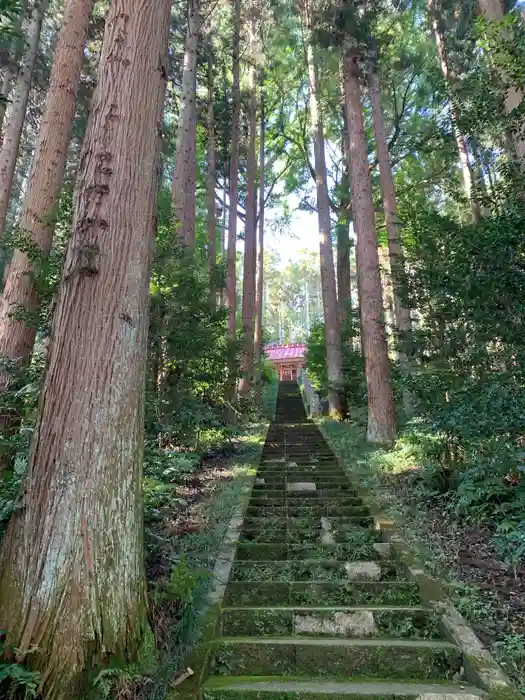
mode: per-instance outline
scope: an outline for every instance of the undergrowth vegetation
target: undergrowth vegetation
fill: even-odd
[[[447,590],[458,609],[470,623],[483,642],[490,648],[496,659],[524,692],[525,686],[525,570],[521,563],[523,552],[515,551],[508,536],[502,546],[496,516],[485,515],[490,509],[469,518],[458,505],[461,495],[454,491],[443,492],[435,487],[435,475],[440,466],[435,457],[439,452],[439,438],[426,432],[422,421],[409,422],[393,450],[376,448],[365,442],[366,412],[362,407],[353,407],[351,422],[340,424],[326,419],[323,424],[333,448],[338,453],[352,475],[373,492],[384,512],[394,519],[404,538],[418,553],[428,571],[437,578],[446,582]],[[489,521],[493,527],[484,526]],[[511,492],[509,500],[515,497]]]

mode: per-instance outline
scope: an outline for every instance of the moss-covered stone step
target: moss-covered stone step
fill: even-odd
[[[287,461],[280,463],[261,463],[258,468],[258,473],[272,475],[276,475],[302,473],[308,473],[331,474],[348,477],[348,476],[342,467],[334,462],[332,464],[324,462],[318,463],[311,460],[305,463],[299,463],[292,461]]]
[[[288,517],[297,518],[335,517],[351,518],[356,517],[369,516],[369,509],[362,504],[350,506],[333,506],[321,504],[315,504],[303,506],[292,506],[288,504],[287,509]]]
[[[209,671],[215,675],[267,675],[345,678],[356,676],[361,678],[403,680],[452,680],[460,670],[462,663],[461,652],[453,645],[435,640],[353,639],[328,638],[320,639],[233,637],[218,639],[211,643],[215,650]]]
[[[348,561],[369,560],[380,560],[385,558],[385,553],[382,548],[384,543],[380,542],[381,533],[377,531],[368,531],[368,540],[360,542],[336,543],[332,545],[324,544],[290,545],[283,543],[270,543],[238,542],[236,559],[240,561],[271,561],[282,560],[305,561],[334,560]]]
[[[417,605],[421,603],[418,586],[410,582],[334,582],[330,581],[310,582],[254,582],[230,581],[227,586],[223,603],[226,606],[250,605],[287,606],[313,605],[318,606],[351,605]]]
[[[263,527],[277,525],[295,530],[303,528],[322,527],[322,520],[323,516],[319,515],[312,517],[311,513],[306,517],[295,517],[288,515],[288,517],[282,517],[275,516],[271,521],[267,518],[253,517],[246,517],[244,522],[246,527]],[[324,521],[329,523],[334,529],[340,528],[345,529],[359,527],[369,527],[374,523],[374,519],[368,515],[344,515],[331,518],[324,516]]]
[[[330,561],[312,562],[269,561],[261,562],[235,562],[230,578],[231,581],[278,581],[282,582],[335,580],[342,581],[366,581],[377,580],[382,581],[398,579],[403,576],[394,562],[386,561],[378,563],[374,561],[342,562]]]
[[[291,506],[287,505],[275,506],[248,506],[246,513],[246,518],[265,518],[267,519],[288,517],[293,518],[299,518],[318,519],[322,517],[339,517],[344,518],[363,517],[369,515],[369,509],[363,505],[358,505],[339,507],[313,503],[312,505],[300,506]]]
[[[416,639],[440,639],[439,615],[425,608],[405,607],[370,607],[366,608],[345,606],[326,608],[312,606],[307,608],[286,608],[236,607],[226,608],[222,611],[221,628],[223,636],[267,636],[272,637],[283,636],[350,637],[355,638],[380,637]]]
[[[480,689],[454,683],[408,683],[389,681],[375,681],[365,682],[356,680],[338,681],[319,680],[314,678],[292,680],[288,678],[241,676],[232,677],[222,676],[210,678],[204,686],[204,700],[341,700],[341,696],[347,700],[482,700],[484,694]]]
[[[270,498],[259,495],[252,495],[248,505],[253,506],[273,506],[282,507],[286,505],[289,507],[321,507],[344,508],[362,504],[362,500],[356,495],[350,495],[346,494],[339,498],[322,498],[318,497],[313,500],[307,500],[293,496],[287,497],[286,493],[281,493],[278,497]]]
[[[265,527],[245,525],[242,529],[239,542],[270,543],[286,542],[292,544],[314,543],[319,542],[323,544],[340,543],[363,543],[376,541],[376,531],[366,526],[366,523],[348,527],[339,526],[325,530],[320,526],[313,525],[309,527],[303,526],[296,528],[283,526],[280,528],[270,521],[265,521]]]
[[[318,485],[313,479],[306,482],[287,482],[285,488],[275,488],[265,485],[255,485],[252,492],[253,497],[278,498],[284,495],[294,498],[318,498],[351,496],[356,497],[356,491],[350,486],[349,482],[339,485],[325,487],[322,483]],[[314,484],[314,487],[307,487],[303,484]]]

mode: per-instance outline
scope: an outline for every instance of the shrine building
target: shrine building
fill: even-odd
[[[305,344],[288,344],[286,345],[270,345],[265,348],[265,352],[267,356],[274,365],[279,376],[280,381],[297,380],[300,371],[305,365],[305,358],[307,349]]]

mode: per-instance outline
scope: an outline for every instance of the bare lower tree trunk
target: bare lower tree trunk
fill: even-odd
[[[199,12],[200,8],[200,0],[189,0],[188,11],[188,25],[185,45],[181,100],[180,103],[175,160],[172,188],[173,207],[175,222],[180,240],[187,246],[193,247],[195,243],[195,218],[196,196],[195,190],[196,170],[196,102],[197,78],[197,52],[200,24]]]
[[[352,205],[354,226],[357,238],[356,253],[360,303],[362,343],[368,391],[368,416],[367,439],[371,443],[390,444],[394,441],[396,433],[396,415],[384,327],[384,314],[375,222],[361,94],[357,57],[347,48],[343,60],[343,75],[345,99],[349,130],[349,156],[352,191]]]
[[[76,99],[84,53],[84,48],[94,0],[72,0],[66,7],[63,24],[55,50],[45,108],[29,177],[29,182],[20,217],[20,229],[34,247],[44,256],[48,255],[52,245],[55,209],[63,179],[76,105]],[[0,356],[11,365],[24,366],[28,361],[33,349],[36,333],[35,327],[17,318],[15,312],[22,309],[32,314],[38,307],[35,270],[26,252],[16,249],[10,263],[0,304]],[[15,430],[19,422],[16,416],[0,413],[0,430],[5,433],[7,429]],[[11,379],[10,372],[0,371],[0,396],[8,389]],[[0,471],[4,461],[0,459]]]
[[[48,0],[35,0],[27,21],[25,25],[26,47],[21,63],[12,97],[12,103],[8,113],[8,121],[6,126],[0,158],[0,237],[3,236],[20,144],[32,80],[32,76],[37,54],[43,18],[48,5]]]
[[[456,106],[456,101],[453,95],[453,89],[443,31],[441,26],[439,12],[436,6],[436,0],[428,0],[428,10],[433,30],[435,37],[438,57],[443,76],[449,93],[450,101],[451,120],[458,151],[465,194],[471,210],[472,219],[474,223],[478,222],[481,217],[480,207],[476,200],[473,188],[473,175],[468,156],[468,149],[466,137],[462,133],[458,124],[458,118]]]
[[[410,345],[411,335],[411,322],[409,310],[403,301],[403,285],[405,278],[405,270],[404,253],[401,238],[401,227],[397,212],[397,205],[393,178],[388,147],[387,135],[381,102],[380,88],[376,71],[372,69],[369,73],[369,90],[380,179],[387,236],[394,311],[395,328],[400,344],[398,355],[400,362],[405,365],[408,361],[408,354],[407,350]]]
[[[162,116],[170,9],[170,0],[113,0],[106,22],[98,81],[78,176],[73,231],[66,258],[49,351],[48,366],[21,504],[11,520],[0,551],[0,628],[9,631],[8,641],[17,648],[16,657],[41,673],[41,688],[44,700],[70,700],[83,692],[84,670],[106,664],[115,656],[125,661],[135,658],[148,625],[144,563],[142,497],[141,493],[145,378],[147,349],[149,279],[155,223],[158,124]]]
[[[315,61],[312,43],[308,41],[307,55],[310,92],[309,99],[312,130],[314,145],[317,199],[320,247],[320,263],[325,329],[326,357],[329,386],[328,398],[330,415],[337,420],[344,420],[348,411],[344,389],[344,380],[342,366],[341,332],[337,298],[331,232],[330,207],[326,176],[323,123],[318,101],[318,96],[320,92],[318,71]]]
[[[233,54],[233,77],[232,96],[233,104],[231,126],[231,140],[229,186],[228,242],[227,261],[227,286],[226,290],[227,304],[230,311],[228,323],[229,337],[236,338],[236,310],[237,306],[236,289],[236,255],[237,233],[237,207],[239,143],[240,105],[240,34],[241,12],[240,0],[234,0],[234,31]]]
[[[348,129],[345,110],[343,107],[343,122],[344,130],[342,148],[345,163],[340,189],[340,198],[337,225],[337,282],[339,309],[341,323],[350,318],[351,310],[350,245],[349,233],[351,217],[351,201],[349,171],[349,167],[346,156],[348,152]],[[351,342],[351,337],[345,337],[344,342]]]
[[[264,236],[265,214],[265,125],[264,98],[263,93],[261,90],[260,113],[260,142],[259,165],[259,202],[258,225],[258,247],[256,305],[254,340],[254,363],[257,369],[257,379],[256,386],[258,403],[261,403],[262,384],[261,386],[262,372],[261,364],[262,358],[262,326],[264,295]]]
[[[242,309],[243,339],[244,348],[241,366],[242,375],[239,384],[239,393],[246,396],[249,392],[253,377],[254,331],[256,299],[257,236],[256,225],[256,199],[257,195],[256,180],[257,157],[256,148],[257,116],[257,102],[255,78],[255,66],[253,62],[249,69],[248,84],[249,99],[248,114],[248,141],[246,175],[247,187],[244,252]],[[252,20],[250,43],[254,42],[254,29]]]
[[[501,22],[505,16],[504,7],[501,0],[478,0],[479,9],[485,19],[489,21]],[[519,161],[522,168],[525,167],[525,121],[522,116],[520,125],[512,130],[512,143]],[[523,91],[513,86],[509,86],[505,96],[504,105],[506,114],[510,115],[516,108],[520,106],[525,96]],[[499,68],[500,74],[503,80],[504,84],[508,83],[508,77],[506,73],[503,69]]]
[[[208,61],[208,78],[207,137],[208,159],[207,186],[207,219],[208,241],[208,259],[210,279],[210,304],[215,308],[217,301],[217,293],[215,279],[216,275],[217,251],[216,190],[216,164],[215,141],[215,127],[214,104],[213,57],[210,45]]]
[[[240,91],[240,39],[241,17],[241,0],[233,0],[233,36],[232,69],[233,78],[232,95],[231,140],[229,176],[229,194],[227,265],[226,288],[226,304],[229,310],[228,323],[228,337],[234,342],[236,338],[237,294],[236,265],[238,190],[240,119],[241,98]],[[228,369],[228,377],[226,391],[226,396],[231,405],[235,399],[236,389],[236,361],[232,355]],[[227,412],[227,417],[232,423],[234,420],[234,414],[231,408]]]

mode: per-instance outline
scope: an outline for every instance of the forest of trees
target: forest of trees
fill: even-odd
[[[525,172],[525,26],[519,10],[497,0],[190,0],[0,0],[0,213],[2,293],[0,316],[0,655],[38,675],[38,691],[45,700],[72,700],[111,659],[134,660],[150,630],[144,561],[142,467],[149,450],[195,446],[207,432],[218,442],[259,414],[264,342],[309,342],[317,388],[328,400],[330,418],[352,420],[355,406],[367,406],[366,440],[389,448],[400,430],[415,422],[442,491],[455,491],[458,510],[483,519],[490,500],[504,546],[525,549],[523,468],[525,248],[524,176]],[[301,252],[283,270],[276,251],[264,251],[265,211],[278,212],[287,228],[290,194],[318,219],[319,256]]]

